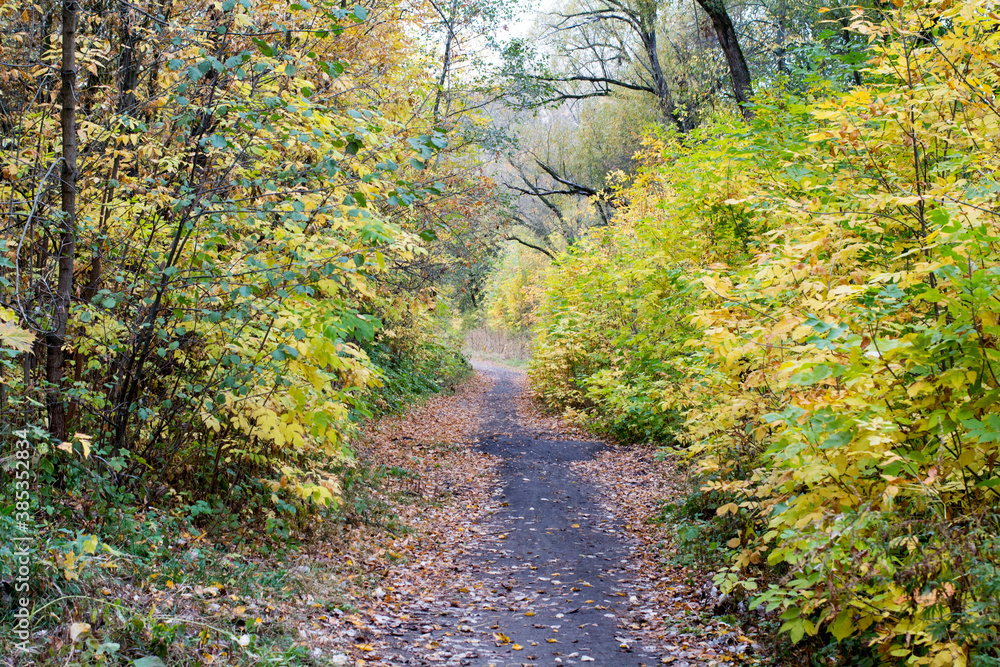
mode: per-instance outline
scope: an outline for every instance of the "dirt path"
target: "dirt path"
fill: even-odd
[[[374,620],[373,649],[360,664],[512,666],[594,664],[608,667],[665,664],[691,666],[743,661],[743,637],[735,628],[705,622],[697,591],[703,583],[681,568],[666,568],[656,561],[654,548],[637,537],[637,526],[644,518],[611,510],[623,502],[650,512],[649,496],[671,491],[668,487],[644,488],[663,471],[652,471],[652,461],[631,459],[634,470],[613,467],[620,453],[568,430],[556,420],[540,417],[527,400],[524,374],[480,362],[476,435],[470,441],[479,451],[465,449],[465,461],[481,467],[481,478],[494,495],[488,499],[480,489],[472,502],[452,503],[452,524],[411,552],[414,559],[385,579],[392,607],[368,616]],[[617,469],[613,479],[592,472]],[[443,508],[437,523],[449,521]]]

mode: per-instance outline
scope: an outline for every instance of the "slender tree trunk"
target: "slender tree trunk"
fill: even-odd
[[[779,12],[777,30],[777,47],[775,53],[777,60],[777,69],[779,73],[788,74],[788,69],[786,59],[787,50],[785,46],[785,42],[787,37],[787,4],[786,0],[781,0],[779,7]]]
[[[845,56],[849,54],[851,50],[851,38],[850,23],[847,16],[841,20],[842,29],[841,36],[843,44],[843,52]],[[862,73],[856,66],[852,71],[852,76],[855,86],[859,87],[863,85]],[[928,35],[926,43],[931,44],[930,38]]]
[[[436,123],[439,119],[440,107],[441,100],[444,94],[444,88],[451,63],[451,55],[453,36],[450,25],[448,27],[448,35],[446,39],[444,58],[442,66],[442,70],[438,81],[433,110],[432,115]]]
[[[681,133],[686,132],[688,128],[685,122],[678,114],[676,105],[668,82],[659,59],[658,50],[658,43],[656,30],[658,10],[656,2],[649,2],[638,5],[639,10],[635,17],[637,24],[636,28],[649,62],[649,70],[658,99],[658,104],[665,120],[673,122]]]
[[[682,118],[678,115],[676,106],[668,83],[662,69],[658,56],[658,50],[655,27],[642,36],[643,43],[649,60],[650,71],[657,94],[659,106],[664,118],[674,123],[683,134],[688,128]]]
[[[742,114],[746,118],[752,117],[752,112],[749,106],[752,89],[751,77],[741,48],[739,44],[736,32],[723,0],[697,0],[699,4],[711,19],[718,39],[727,61],[734,89],[734,93]]]
[[[434,5],[438,12],[447,31],[447,35],[444,50],[442,69],[438,81],[432,115],[435,121],[439,122],[440,106],[451,67],[453,44],[455,37],[455,23],[457,19],[458,5],[457,0],[453,0],[450,7],[450,14],[446,15],[442,9]]]
[[[46,378],[49,384],[47,407],[50,433],[59,440],[67,440],[66,409],[62,394],[62,384],[65,362],[64,348],[72,291],[75,248],[77,154],[76,119],[77,108],[75,49],[79,3],[75,0],[64,0],[62,10],[61,110],[60,115],[62,142],[61,192],[62,214],[60,224],[58,262],[58,275],[55,299],[53,328],[46,335],[47,358],[46,363]]]
[[[134,117],[137,103],[134,91],[138,84],[142,55],[136,50],[140,40],[140,34],[130,19],[125,3],[122,3],[119,16],[120,23],[119,34],[121,46],[119,57],[119,73],[120,78],[118,108],[119,112]]]

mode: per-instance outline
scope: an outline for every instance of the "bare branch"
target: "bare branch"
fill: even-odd
[[[598,191],[582,184],[576,183],[558,175],[558,173],[551,167],[536,159],[535,162],[542,170],[557,182],[574,190],[575,194],[587,196],[596,196]]]
[[[508,235],[504,240],[510,241],[514,241],[522,245],[542,253],[554,260],[555,256],[549,251],[544,248],[526,241],[514,235]]]

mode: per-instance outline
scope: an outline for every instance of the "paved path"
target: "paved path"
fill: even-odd
[[[496,519],[505,536],[480,550],[479,565],[487,582],[497,582],[517,611],[503,609],[487,614],[485,620],[524,649],[508,653],[508,663],[577,664],[583,661],[601,665],[640,664],[621,649],[622,641],[617,640],[617,607],[628,603],[618,585],[627,548],[612,517],[598,505],[597,490],[580,480],[569,468],[569,462],[589,459],[604,446],[598,442],[548,439],[551,435],[525,430],[518,421],[514,400],[521,389],[510,372],[485,365],[478,369],[489,374],[497,381],[491,395],[492,413],[480,438],[484,451],[504,458],[500,470],[506,507]]]
[[[630,641],[619,628],[619,618],[629,606],[628,595],[621,589],[622,563],[629,550],[614,518],[598,505],[597,490],[570,470],[570,462],[589,459],[604,446],[599,442],[557,439],[555,434],[528,429],[518,421],[516,399],[524,386],[517,372],[478,362],[476,368],[496,381],[489,395],[489,410],[478,438],[482,450],[501,457],[501,510],[485,528],[487,535],[472,553],[462,574],[483,585],[460,589],[451,609],[428,610],[424,617],[397,632],[395,664],[504,666],[593,664],[611,667],[651,664],[656,660],[629,649]]]

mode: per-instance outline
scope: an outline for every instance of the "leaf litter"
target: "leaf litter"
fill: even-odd
[[[363,507],[357,510],[365,519],[344,527],[336,535],[315,539],[281,561],[257,555],[225,554],[217,564],[223,583],[191,585],[155,578],[135,602],[174,622],[235,628],[232,637],[204,645],[201,651],[202,664],[231,664],[235,643],[244,647],[252,635],[270,639],[290,636],[302,655],[302,665],[389,665],[378,656],[386,636],[405,624],[412,624],[423,608],[439,597],[486,516],[496,504],[491,497],[497,485],[494,458],[475,449],[472,442],[480,426],[489,379],[479,375],[459,386],[454,395],[440,395],[409,409],[405,415],[392,416],[365,425],[354,447],[359,467],[389,471],[388,476],[368,489],[371,503],[382,503],[379,513]],[[268,592],[239,590],[224,575],[249,570],[261,572],[283,570],[285,583]],[[211,547],[193,536],[180,547],[192,556]]]
[[[664,499],[680,498],[680,474],[674,461],[657,461],[651,448],[611,446],[591,460],[570,463],[573,472],[600,489],[606,515],[584,517],[568,528],[605,530],[628,542],[628,556],[621,564],[614,601],[587,597],[592,584],[558,571],[559,563],[543,563],[519,556],[524,565],[507,573],[474,564],[476,554],[504,554],[505,526],[496,516],[505,509],[498,472],[500,458],[479,450],[483,425],[493,409],[487,394],[495,382],[480,372],[450,396],[438,396],[400,415],[367,425],[356,447],[359,459],[399,472],[379,493],[405,528],[389,532],[380,525],[354,527],[345,538],[301,555],[295,573],[303,594],[288,601],[234,601],[227,611],[293,627],[316,665],[405,665],[570,664],[595,662],[568,634],[586,630],[586,624],[573,623],[581,610],[599,610],[616,624],[615,639],[632,664],[689,666],[756,663],[759,645],[736,626],[711,616],[710,574],[670,564],[671,544],[666,528],[653,522]],[[515,400],[519,424],[538,440],[588,437],[581,429],[537,410],[521,375],[522,390]],[[517,615],[548,638],[526,642],[483,623],[495,610]],[[502,438],[511,434],[500,432],[487,437]]]
[[[574,469],[604,490],[603,505],[623,523],[631,545],[630,559],[626,566],[629,571],[630,595],[637,599],[627,624],[645,642],[655,645],[662,655],[660,663],[675,665],[757,664],[766,661],[756,628],[741,627],[732,615],[719,619],[714,612],[718,599],[711,577],[713,572],[677,565],[675,561],[677,549],[673,539],[673,527],[660,519],[664,504],[684,500],[684,475],[677,457],[658,457],[654,446],[611,445],[592,460],[572,463]]]

